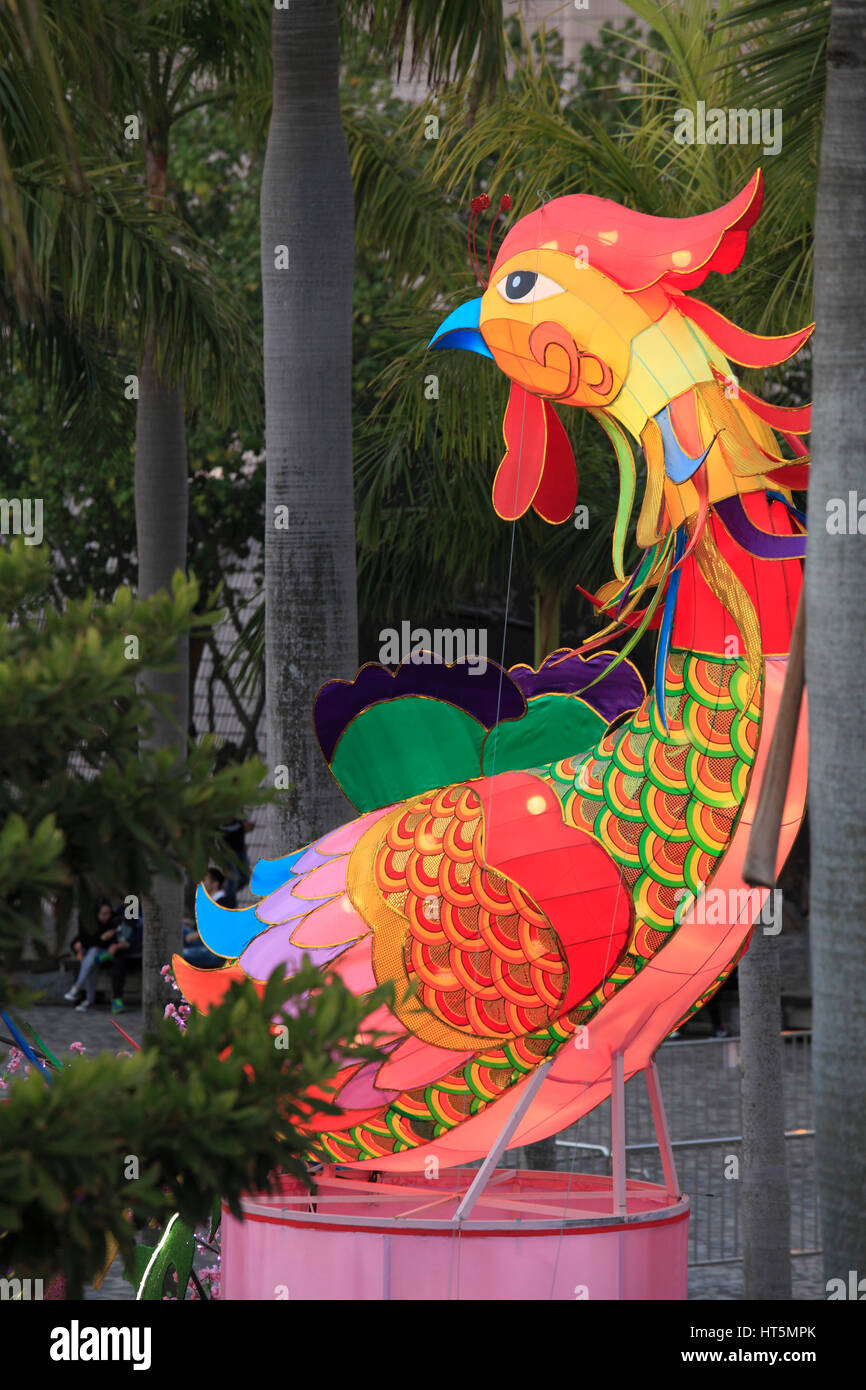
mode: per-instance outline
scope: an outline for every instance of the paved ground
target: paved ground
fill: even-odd
[[[97,1006],[82,1015],[69,1003],[52,1003],[33,1008],[24,1014],[49,1048],[62,1060],[72,1042],[81,1042],[88,1052],[128,1050],[128,1046],[111,1022],[111,1015],[107,1005]],[[142,1016],[140,1006],[131,1006],[122,1014],[117,1015],[117,1023],[135,1039],[140,1038],[142,1031]],[[0,1044],[0,1059],[9,1051]]]
[[[71,1042],[81,1042],[88,1053],[127,1050],[128,1046],[111,1022],[108,1005],[97,1006],[85,1013],[78,1013],[70,1003],[53,1001],[28,1010],[24,1013],[47,1047],[62,1061],[68,1056]],[[89,1288],[85,1297],[95,1299],[132,1300],[133,1289],[123,1278],[120,1265],[116,1262],[99,1291]],[[142,1030],[142,1016],[140,1008],[136,1006],[117,1016],[117,1021],[132,1038],[140,1038]],[[70,986],[68,979],[62,982],[53,976],[27,981],[35,988],[61,993]],[[9,1049],[0,1043],[0,1072]],[[20,1011],[16,1011],[16,1017],[21,1017]]]
[[[676,1152],[681,1184],[692,1198],[690,1259],[701,1260],[739,1252],[739,1222],[735,1186],[722,1178],[725,1155],[738,1150],[728,1140],[740,1134],[738,1045],[736,1039],[700,1041],[700,1033],[707,1034],[708,1025],[700,1021],[688,1041],[667,1043],[659,1055],[659,1067],[672,1139],[683,1143]],[[71,1005],[55,999],[29,1010],[27,1016],[50,1049],[63,1058],[72,1042],[80,1042],[89,1053],[127,1047],[113,1025],[106,1005],[79,1015]],[[792,1239],[796,1248],[814,1249],[818,1242],[811,1144],[809,1137],[788,1145],[793,1207]],[[808,1038],[789,1038],[785,1046],[785,1089],[787,1124],[791,1130],[812,1128]],[[702,1301],[735,1300],[742,1297],[742,1267],[739,1261],[692,1266],[689,1275],[689,1298]],[[569,1168],[577,1161],[583,1171],[610,1171],[605,1157],[547,1143],[522,1156],[527,1166]],[[627,1087],[627,1139],[633,1145],[649,1144],[654,1137],[645,1091],[639,1078]],[[820,1256],[805,1255],[793,1259],[795,1300],[825,1298]],[[601,1107],[563,1137],[585,1143],[608,1143],[607,1107]],[[657,1153],[649,1148],[629,1151],[629,1174],[655,1181],[661,1179]],[[132,1299],[132,1290],[115,1267],[100,1290],[88,1289],[90,1299]],[[117,1020],[136,1039],[142,1032],[141,1008],[134,1006]],[[719,1135],[719,1147],[692,1147],[685,1141]],[[0,1071],[7,1050],[0,1043]],[[56,994],[67,987],[52,979]]]
[[[689,1268],[689,1300],[704,1301],[737,1301],[743,1298],[742,1266],[738,1261],[736,1264],[694,1268]],[[792,1262],[792,1276],[793,1298],[797,1301],[826,1300],[826,1296],[821,1255],[795,1257]]]

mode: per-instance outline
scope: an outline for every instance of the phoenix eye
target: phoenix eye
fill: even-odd
[[[508,303],[532,303],[563,291],[564,288],[545,275],[532,271],[520,270],[511,273],[497,284],[498,291]]]

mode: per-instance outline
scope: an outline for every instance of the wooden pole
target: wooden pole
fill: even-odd
[[[778,845],[804,688],[804,659],[805,623],[804,586],[801,592],[793,631],[786,675],[762,784],[743,868],[743,880],[748,886],[770,888],[775,885]]]

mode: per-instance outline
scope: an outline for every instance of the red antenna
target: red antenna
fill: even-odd
[[[490,207],[490,197],[486,194],[481,194],[473,198],[470,205],[471,209],[467,235],[467,241],[471,264],[479,284],[482,288],[486,288],[487,281],[483,277],[477,255],[475,237],[477,223],[480,213]]]
[[[493,229],[499,212],[508,211],[514,203],[509,194],[502,194],[497,212],[491,222],[487,245],[487,278],[483,276],[478,258],[476,244],[476,232],[479,215],[490,207],[490,197],[486,194],[480,194],[471,199],[471,210],[467,234],[467,242],[471,264],[481,289],[487,289],[491,267],[491,249]]]
[[[491,247],[493,231],[498,213],[491,221],[487,247],[487,261],[488,283],[491,269]],[[502,212],[510,210],[513,204],[512,198],[507,194],[503,194],[500,200],[499,208],[498,212]]]

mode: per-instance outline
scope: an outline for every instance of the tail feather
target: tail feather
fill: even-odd
[[[172,957],[172,969],[183,996],[196,1008],[203,1013],[221,1002],[234,980],[241,981],[247,977],[245,972],[237,966],[227,966],[216,969],[199,969],[184,961],[180,954]],[[254,984],[261,998],[264,987],[260,982],[253,980]]]
[[[263,929],[263,924],[257,916],[255,905],[241,909],[228,909],[213,901],[200,883],[196,891],[195,908],[196,924],[203,942],[215,954],[229,959],[239,957],[245,948]]]
[[[250,885],[251,892],[259,897],[265,897],[286,881],[294,872],[294,867],[309,847],[304,846],[288,855],[275,859],[259,859],[254,868]]]

